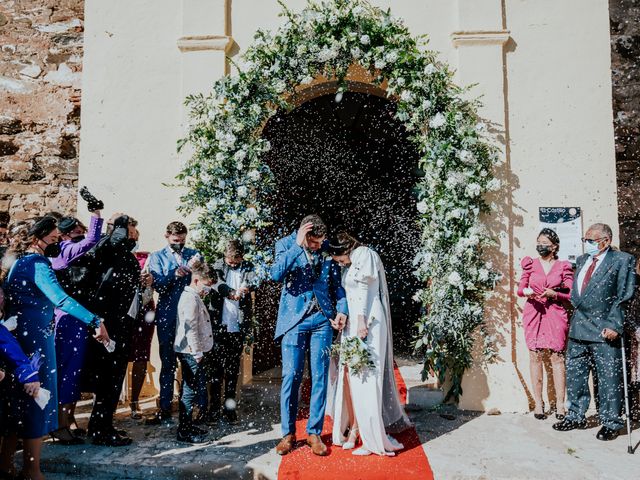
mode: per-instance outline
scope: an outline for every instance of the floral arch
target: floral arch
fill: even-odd
[[[494,285],[498,275],[483,258],[483,249],[492,242],[479,217],[490,210],[482,195],[501,186],[491,173],[498,157],[477,114],[477,102],[464,99],[466,90],[454,85],[450,69],[438,61],[436,53],[426,48],[426,40],[414,38],[400,20],[362,0],[331,0],[320,3],[310,1],[302,13],[291,13],[281,1],[285,23],[274,33],[258,30],[234,76],[226,76],[214,83],[212,94],[190,96],[191,122],[188,134],[178,145],[189,145],[192,154],[178,177],[187,192],[181,197],[183,212],[198,214],[192,238],[207,256],[219,255],[227,238],[243,238],[248,245],[249,257],[256,264],[261,278],[266,278],[273,248],[259,234],[272,221],[267,197],[274,187],[273,174],[260,158],[271,146],[261,135],[263,125],[280,110],[289,111],[304,100],[305,90],[321,78],[334,83],[330,88],[339,95],[350,88],[349,75],[356,68],[366,73],[373,87],[382,90],[397,103],[397,118],[403,123],[420,154],[419,167],[424,174],[416,185],[417,205],[416,219],[422,232],[420,250],[414,261],[415,273],[425,286],[415,294],[425,307],[424,314],[416,326],[416,346],[424,355],[424,377],[431,371],[451,381],[448,397],[459,398],[463,372],[472,365],[472,349],[479,332],[484,333],[483,307],[486,296]]]

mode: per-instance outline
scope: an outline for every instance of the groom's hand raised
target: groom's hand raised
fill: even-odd
[[[306,238],[307,234],[311,231],[313,227],[313,223],[309,222],[301,226],[297,233],[296,242],[299,246],[304,247],[306,244]]]
[[[348,316],[342,313],[338,313],[335,318],[335,319],[330,320],[330,322],[333,328],[339,331],[341,331],[345,328]]]

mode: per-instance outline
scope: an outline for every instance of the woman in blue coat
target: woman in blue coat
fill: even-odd
[[[28,222],[13,229],[11,233],[11,246],[7,254],[16,258],[13,264],[8,270],[3,270],[4,290],[9,302],[7,317],[17,316],[16,337],[24,353],[29,356],[39,353],[42,358],[42,365],[39,371],[41,388],[49,391],[52,396],[44,408],[40,408],[33,398],[26,395],[22,390],[14,389],[12,401],[12,418],[16,423],[13,430],[18,435],[4,439],[0,457],[8,458],[7,449],[15,448],[15,441],[18,436],[24,439],[24,473],[26,477],[35,480],[44,479],[40,470],[40,454],[43,437],[58,428],[56,362],[54,340],[54,311],[55,307],[75,317],[95,329],[95,338],[104,343],[110,340],[101,319],[87,310],[66,294],[58,282],[47,257],[56,257],[59,253],[57,221],[52,217],[45,217],[36,222]]]

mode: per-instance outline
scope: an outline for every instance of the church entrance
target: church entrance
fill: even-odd
[[[318,97],[303,104],[291,112],[274,115],[264,128],[263,136],[271,142],[272,149],[263,159],[276,176],[277,189],[271,200],[274,223],[263,238],[276,239],[294,232],[304,216],[310,213],[318,213],[332,230],[341,226],[379,253],[385,265],[389,285],[396,352],[411,353],[415,324],[420,313],[419,304],[411,299],[418,287],[412,264],[419,241],[419,230],[416,223],[416,202],[413,190],[416,183],[418,154],[402,124],[394,118],[395,102],[367,93],[346,92],[341,98],[333,94]],[[267,282],[257,293],[256,315],[260,325],[254,357],[254,373],[259,373],[280,364],[280,353],[273,340],[281,285]]]

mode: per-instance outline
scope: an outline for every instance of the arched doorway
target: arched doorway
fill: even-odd
[[[271,199],[274,223],[265,238],[278,238],[296,230],[302,217],[309,213],[319,213],[331,229],[343,226],[364,242],[378,251],[386,267],[391,298],[396,352],[410,352],[420,307],[412,298],[417,288],[413,264],[419,236],[416,220],[416,202],[413,190],[416,183],[418,153],[408,139],[402,123],[394,119],[396,104],[390,100],[365,93],[345,92],[341,99],[334,94],[326,94],[310,100],[288,113],[281,113],[271,118],[263,130],[263,135],[273,147],[263,158],[274,174],[277,188]],[[274,284],[265,284],[258,293],[257,317],[261,325],[254,356],[254,372],[259,373],[279,363],[279,352],[273,341],[280,287]]]

